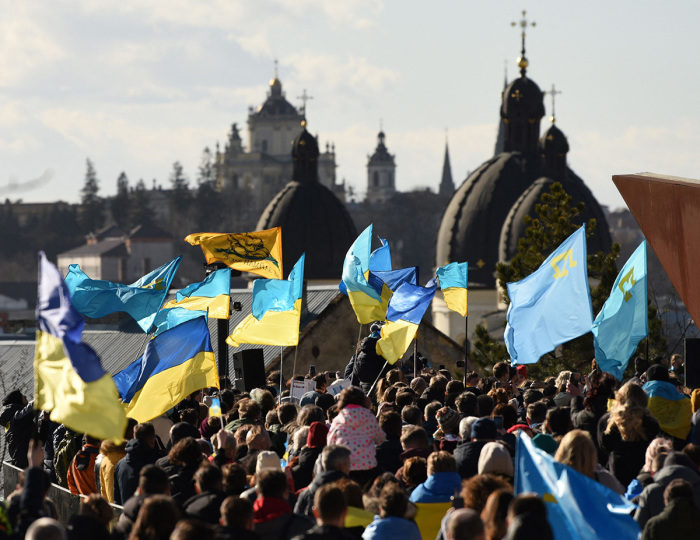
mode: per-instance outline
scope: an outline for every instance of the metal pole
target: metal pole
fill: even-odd
[[[414,349],[413,353],[414,363],[414,371],[413,378],[415,379],[417,376],[417,332],[416,335],[414,339],[414,345],[413,349]]]
[[[278,398],[278,405],[281,404],[281,394],[282,396],[284,378],[283,373],[283,354],[284,348],[282,345],[280,348],[280,392]]]
[[[293,385],[293,381],[295,380],[296,374],[297,352],[298,354],[298,346],[299,345],[295,346],[295,352],[293,364],[293,374],[291,379],[292,383],[290,386],[290,393],[291,391],[291,385]],[[282,390],[283,389],[280,389],[280,394]]]
[[[465,317],[465,345],[464,343],[465,351],[465,357],[464,370],[463,383],[466,388],[467,382],[467,373],[469,365],[468,362],[469,352],[468,329],[468,313]]]
[[[229,373],[228,352],[228,347],[226,341],[229,329],[229,319],[217,319],[217,341],[218,363],[217,367],[218,369],[219,377],[223,376],[228,377]]]
[[[389,361],[385,361],[385,363],[376,379],[373,384],[370,388],[369,392],[366,394],[370,397],[372,393],[380,378],[382,377],[384,370],[387,366]]]

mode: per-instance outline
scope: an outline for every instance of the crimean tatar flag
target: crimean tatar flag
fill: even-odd
[[[646,241],[643,241],[623,267],[616,279],[609,297],[593,324],[592,331],[594,338],[595,358],[600,368],[621,381],[631,357],[642,339],[648,335],[647,266]]]
[[[117,312],[125,312],[132,316],[144,332],[149,332],[158,311],[161,307],[166,297],[172,281],[183,256],[180,256],[151,272],[130,285],[126,285],[103,280],[90,279],[80,268],[77,264],[70,265],[65,281],[72,298],[73,305],[83,315],[93,318],[98,318]]]
[[[194,283],[177,292],[175,299],[167,302],[157,314],[154,321],[156,329],[154,335],[158,335],[168,329],[200,316],[222,319],[229,319],[231,268],[223,268],[215,271],[208,275],[202,282]]]
[[[282,260],[282,244],[281,227],[247,233],[197,233],[188,235],[184,240],[192,245],[200,245],[208,263],[221,262],[233,269],[253,273],[266,278],[282,279],[283,275]]]
[[[128,404],[126,411],[127,416],[135,419],[139,422],[146,422],[166,412],[193,392],[203,388],[219,386],[215,356],[210,341],[209,331],[204,317],[198,317],[169,330],[149,341],[143,356],[116,375],[114,380],[124,403]]]
[[[122,440],[126,427],[126,419],[113,378],[103,370],[99,358],[93,349],[82,341],[84,319],[71,303],[70,294],[57,268],[48,261],[44,253],[40,251],[38,281],[36,349],[34,362],[35,396],[34,408],[50,411],[52,421],[62,423],[80,433],[87,433],[91,436],[100,439]]]
[[[303,279],[305,255],[303,253],[294,267],[287,280],[259,279],[254,282],[252,313],[240,322],[226,341],[230,346],[237,347],[244,343],[268,345],[291,346],[298,344],[303,288]]]
[[[449,309],[458,313],[462,316],[468,315],[468,262],[459,263],[453,262],[445,266],[438,268],[436,272],[446,305]]]
[[[395,363],[407,350],[416,333],[424,314],[433,298],[437,288],[437,281],[433,279],[424,287],[418,286],[405,282],[398,287],[390,299],[387,311],[387,323],[381,328],[381,337],[376,344],[376,352],[391,364]]]
[[[537,270],[519,282],[506,284],[511,302],[507,311],[507,322],[504,338],[513,365],[536,363],[542,355],[553,350],[559,345],[589,332],[593,321],[591,300],[587,274],[587,256],[585,230],[585,223],[560,245],[542,264]]]

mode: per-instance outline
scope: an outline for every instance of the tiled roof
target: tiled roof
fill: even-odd
[[[88,256],[92,255],[109,256],[126,256],[127,254],[123,239],[110,237],[100,241],[95,244],[86,244],[59,254],[59,257],[74,256]]]
[[[112,330],[90,330],[87,324],[82,339],[96,350],[101,359],[103,368],[111,374],[116,374],[138,358],[144,351],[148,338],[144,333]],[[35,342],[31,340],[0,341],[0,398],[17,387],[28,396],[32,396],[34,392],[33,371],[33,362],[35,351]],[[321,314],[326,307],[340,294],[336,286],[309,286],[307,292],[307,312],[302,317],[300,331]],[[252,301],[252,289],[236,289],[231,291],[231,302],[241,302],[242,310],[238,312],[232,311],[228,326],[228,333],[251,311]],[[262,348],[266,367],[280,355],[281,346],[262,346],[245,344],[238,348],[228,347],[229,374],[233,371],[233,353],[239,350]],[[218,319],[209,319],[209,329],[213,348],[217,352],[218,326]]]

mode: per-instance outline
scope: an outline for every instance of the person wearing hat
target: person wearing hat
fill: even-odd
[[[326,440],[329,430],[327,425],[322,422],[313,422],[310,427],[305,446],[300,450],[298,462],[292,468],[292,474],[294,481],[294,487],[297,492],[310,484],[313,478],[313,470],[317,459],[326,445]]]
[[[7,395],[2,403],[3,407],[0,411],[0,425],[5,426],[8,451],[10,457],[9,462],[18,468],[25,469],[28,465],[27,455],[30,439],[34,433],[33,402],[29,402],[20,390],[14,390]]]
[[[457,465],[457,471],[462,478],[466,479],[470,478],[478,473],[478,466],[479,458],[482,448],[488,443],[498,440],[498,434],[495,422],[489,418],[480,418],[471,425],[471,441],[463,441],[454,449],[454,455]]]
[[[483,446],[479,456],[478,465],[478,474],[493,474],[501,477],[510,483],[513,483],[514,471],[513,461],[508,451],[503,444],[496,442],[489,442]]]
[[[389,369],[385,359],[376,352],[376,343],[380,339],[383,322],[379,321],[374,321],[370,327],[370,335],[364,338],[345,369],[344,374],[344,379],[350,379],[353,386],[360,386],[367,393],[376,379],[383,373],[386,373]]]
[[[461,418],[457,412],[448,407],[443,407],[437,411],[436,417],[438,425],[438,429],[433,433],[433,438],[436,449],[452,452],[461,441],[459,434],[459,425]]]

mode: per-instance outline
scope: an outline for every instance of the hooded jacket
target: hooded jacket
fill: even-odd
[[[672,480],[680,478],[689,482],[693,489],[695,505],[700,507],[700,475],[690,458],[679,452],[671,452],[667,457],[662,468],[655,474],[653,483],[646,487],[640,496],[634,518],[642,529],[649,519],[660,514],[665,508],[663,492]]]
[[[462,480],[459,474],[455,472],[439,472],[431,475],[411,493],[409,500],[417,506],[417,513],[415,519],[417,525],[423,538],[435,538],[439,532],[442,519],[452,504],[451,497],[461,490]]]
[[[131,439],[126,445],[125,450],[126,456],[121,460],[117,464],[114,471],[114,502],[120,505],[133,495],[138,486],[140,469],[146,465],[155,463],[159,456],[156,450],[147,444],[147,442],[137,439]]]
[[[376,449],[375,445],[385,442],[386,435],[380,427],[376,418],[370,410],[356,405],[346,405],[333,420],[327,439],[327,444],[341,444],[349,447],[352,452],[350,467],[352,471],[373,469],[377,466]]]
[[[313,515],[313,506],[314,496],[317,490],[323,485],[334,482],[345,477],[345,474],[340,471],[334,470],[322,472],[316,476],[309,486],[299,494],[294,510],[296,514],[312,517]]]
[[[664,510],[658,515],[650,519],[646,525],[643,532],[642,540],[676,540],[688,538],[700,538],[700,510],[694,505],[692,501],[686,498],[677,498],[670,501]]]
[[[416,523],[400,517],[391,517],[381,518],[376,515],[374,521],[367,527],[362,535],[363,540],[421,540],[421,534]]]
[[[106,498],[110,503],[114,503],[114,474],[117,463],[126,456],[126,443],[118,445],[108,440],[101,442],[100,453],[104,455],[99,465],[99,472],[100,488],[102,496]]]
[[[5,435],[11,463],[17,467],[23,469],[27,468],[28,464],[27,456],[29,441],[33,434],[33,401],[26,405],[19,403],[13,402],[3,406],[0,410],[0,425],[4,426],[7,430]]]

